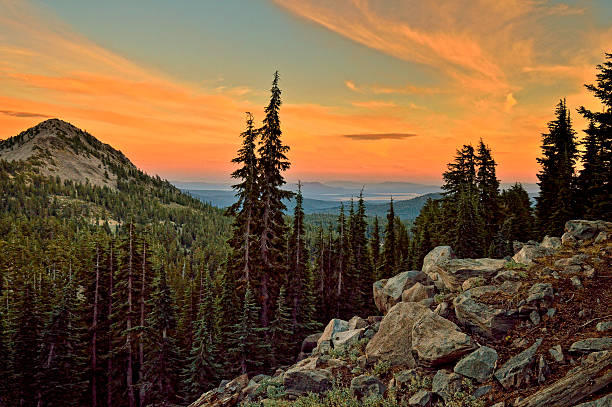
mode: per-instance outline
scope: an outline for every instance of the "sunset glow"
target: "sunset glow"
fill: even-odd
[[[105,28],[104,17],[114,4],[73,6],[67,1],[45,3],[36,1],[0,0],[0,139],[8,138],[49,117],[61,118],[118,148],[147,172],[174,180],[227,180],[244,125],[244,112],[251,111],[260,121],[274,70],[280,70],[284,104],[281,110],[285,142],[291,146],[289,180],[319,180],[342,179],[424,181],[436,182],[458,146],[483,139],[491,146],[502,181],[535,182],[540,138],[559,98],[566,97],[578,130],[585,126],[574,110],[581,105],[596,108],[597,104],[581,85],[595,81],[595,66],[612,47],[612,8],[607,1],[464,1],[442,2],[342,0],[285,0],[248,2],[228,1],[225,6],[187,2],[171,13],[172,3],[137,2],[143,16],[132,29],[144,33],[124,43]],[[260,19],[254,26],[271,26],[252,39],[240,21],[222,20],[242,5]],[[171,32],[165,40],[174,41],[173,54],[155,52],[156,47],[170,47],[162,37],[147,39],[146,33],[155,29]],[[198,16],[199,21],[182,26],[179,19],[183,15]],[[130,15],[116,16],[118,25]]]

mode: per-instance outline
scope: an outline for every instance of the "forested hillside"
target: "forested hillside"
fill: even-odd
[[[289,147],[283,143],[280,116],[282,102],[278,72],[274,77],[270,97],[261,125],[248,113],[233,173],[237,201],[225,211],[197,201],[158,177],[151,177],[136,168],[119,152],[63,121],[50,120],[0,144],[0,401],[0,405],[41,406],[70,405],[115,406],[186,405],[217,384],[238,374],[269,374],[296,361],[302,340],[333,318],[365,317],[377,312],[372,296],[373,283],[407,270],[420,269],[425,255],[436,246],[451,245],[459,257],[504,257],[514,254],[513,243],[559,233],[570,218],[611,219],[611,185],[612,61],[600,66],[597,84],[589,87],[604,106],[603,113],[579,109],[591,122],[580,154],[567,105],[561,100],[542,140],[540,195],[534,212],[526,191],[519,184],[500,192],[493,152],[482,139],[477,146],[462,145],[444,173],[444,197],[428,200],[410,230],[397,216],[393,200],[382,217],[368,218],[366,203],[361,196],[341,207],[337,215],[304,215],[302,194],[285,190],[284,172],[290,168]],[[291,216],[287,216],[284,202],[291,197],[297,202]],[[91,173],[103,181],[87,182]]]

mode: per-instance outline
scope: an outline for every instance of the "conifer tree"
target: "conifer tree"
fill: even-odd
[[[444,183],[442,188],[445,192],[445,197],[458,197],[461,191],[465,190],[469,193],[474,192],[477,187],[476,160],[477,160],[474,149],[471,145],[464,145],[461,149],[457,151],[454,161],[448,164],[448,169],[443,175]]]
[[[270,334],[272,342],[273,358],[275,364],[288,365],[294,360],[295,354],[295,348],[292,340],[294,333],[292,325],[291,309],[287,305],[285,288],[282,285],[277,298],[277,306],[273,320],[270,326]]]
[[[9,384],[11,379],[11,368],[9,354],[7,328],[7,320],[5,311],[5,307],[0,307],[0,406],[9,406],[9,393],[11,389]],[[0,272],[0,300],[3,299],[4,278]]]
[[[460,191],[457,204],[457,218],[455,219],[454,238],[452,246],[456,254],[459,258],[477,258],[482,256],[484,252],[482,234],[482,222],[479,213],[478,203],[476,195],[468,190]]]
[[[241,307],[240,302],[237,296],[236,283],[229,271],[222,270],[218,278],[219,286],[217,290],[220,294],[215,299],[215,315],[217,315],[216,330],[218,338],[216,342],[220,345],[218,350],[220,357],[219,361],[225,371],[232,374],[238,370],[238,362],[230,348],[233,341],[233,332],[237,323],[239,323],[241,315],[240,311]],[[212,328],[207,326],[208,335],[211,335]],[[194,338],[194,345],[201,343]],[[214,341],[210,343],[214,346]]]
[[[198,318],[195,324],[195,330],[192,347],[190,350],[187,367],[185,371],[185,383],[187,387],[186,392],[190,397],[196,397],[198,396],[213,386],[218,377],[218,372],[221,366],[217,361],[218,354],[214,335],[215,327],[211,320],[211,316],[214,316],[215,310],[212,289],[212,283],[209,276],[206,276],[203,283],[203,294],[199,306]]]
[[[484,225],[484,242],[486,246],[491,242],[498,229],[500,219],[499,198],[499,181],[496,175],[496,163],[492,157],[490,148],[484,144],[483,140],[481,139],[478,146],[476,158],[477,169],[476,180],[478,190],[481,215]]]
[[[387,222],[384,235],[383,250],[382,269],[381,278],[389,278],[396,274],[398,264],[397,253],[397,241],[395,227],[395,217],[393,203],[393,199],[391,198],[387,215]]]
[[[243,142],[242,146],[238,152],[238,156],[231,161],[242,166],[234,171],[231,177],[241,181],[231,187],[236,191],[237,201],[227,209],[227,214],[234,217],[232,228],[232,236],[228,242],[232,251],[228,263],[228,268],[236,279],[244,282],[248,281],[251,285],[256,287],[257,281],[255,266],[255,257],[257,252],[256,233],[255,227],[259,194],[257,175],[256,141],[257,133],[254,127],[252,115],[247,112],[246,129],[241,135]]]
[[[438,226],[440,215],[440,201],[429,198],[426,202],[417,218],[416,218],[412,229],[411,254],[411,269],[421,269],[424,257],[435,247],[442,244],[441,234],[438,230]]]
[[[528,194],[518,182],[512,187],[503,191],[500,198],[501,208],[505,224],[501,227],[504,229],[503,237],[511,243],[514,241],[526,242],[534,238],[534,226],[535,220],[533,214],[533,210],[530,199]]]
[[[576,146],[575,135],[565,100],[561,100],[556,107],[556,119],[548,123],[549,132],[542,135],[542,157],[537,160],[542,168],[538,175],[540,190],[536,205],[536,216],[540,233],[556,236],[561,235],[566,221],[572,218],[576,208],[574,167],[578,152]]]
[[[232,346],[230,350],[233,353],[241,374],[261,373],[265,368],[265,363],[270,351],[270,346],[264,339],[264,332],[268,329],[261,327],[259,320],[259,308],[253,297],[252,290],[247,283],[243,304],[242,315],[238,323],[234,326]]]
[[[301,332],[304,337],[318,331],[321,327],[321,325],[317,319],[317,305],[319,301],[316,291],[316,284],[315,277],[312,268],[309,264],[306,270],[306,274],[304,288],[304,303],[302,309],[302,313]]]
[[[148,320],[146,331],[149,344],[145,363],[143,367],[143,379],[140,386],[145,388],[145,399],[143,405],[166,406],[174,405],[178,400],[179,384],[180,380],[178,374],[180,370],[178,348],[176,338],[176,312],[172,290],[168,285],[165,269],[161,267],[153,284],[153,291],[151,295],[151,311],[147,318]]]
[[[376,280],[381,279],[379,274],[380,270],[380,234],[378,217],[375,216],[373,223],[372,231],[370,241],[370,249],[372,262],[372,266],[374,274]]]
[[[598,73],[596,83],[585,86],[601,103],[602,107],[601,111],[592,111],[582,106],[579,111],[590,123],[584,142],[585,148],[582,158],[584,168],[581,173],[578,182],[580,194],[583,199],[581,211],[584,216],[591,219],[612,219],[612,156],[612,53],[606,53],[605,62],[597,66]]]
[[[286,155],[290,148],[282,143],[279,112],[281,104],[281,91],[278,86],[279,75],[276,71],[272,85],[270,101],[265,110],[265,117],[263,121],[263,126],[259,131],[261,137],[259,149],[258,176],[258,182],[260,197],[260,202],[258,210],[258,232],[259,260],[261,264],[261,272],[259,284],[259,296],[261,303],[261,324],[264,328],[269,326],[272,300],[271,295],[275,285],[280,286],[279,282],[284,273],[283,261],[284,239],[286,228],[282,212],[286,209],[283,199],[288,199],[292,196],[291,192],[281,189],[285,182],[282,173],[291,167]]]
[[[301,191],[301,183],[298,181],[298,192],[296,196],[296,205],[294,211],[292,232],[289,239],[290,259],[288,274],[289,291],[288,304],[290,304],[292,325],[291,330],[298,341],[301,339],[303,320],[303,306],[306,300],[304,289],[309,259],[305,244],[304,216],[303,207],[303,199]]]
[[[334,299],[335,305],[333,308],[334,316],[340,317],[340,299],[348,292],[349,273],[351,257],[350,248],[350,236],[349,223],[345,217],[344,204],[341,203],[339,216],[337,222],[337,236],[335,244],[335,252],[336,256],[334,277],[335,285]],[[325,266],[325,253],[329,255],[330,247],[325,251],[322,228],[320,232],[321,238],[321,261]],[[320,289],[323,293],[327,290],[326,279],[322,277]]]
[[[357,205],[357,210],[354,216],[353,227],[351,232],[352,244],[352,250],[354,274],[356,288],[355,292],[355,308],[352,313],[354,314],[357,312],[365,314],[372,310],[370,298],[372,285],[374,281],[374,275],[371,266],[371,259],[369,255],[368,242],[366,235],[367,230],[367,226],[365,204],[363,197],[363,188],[360,193]]]

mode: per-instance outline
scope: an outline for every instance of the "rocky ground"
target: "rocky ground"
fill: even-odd
[[[456,259],[450,247],[437,247],[427,255],[421,271],[406,271],[386,280],[377,281],[373,287],[374,300],[382,316],[330,321],[323,333],[305,338],[299,362],[273,376],[239,377],[204,395],[190,407],[247,405],[252,406],[359,406],[488,406],[503,407],[570,406],[593,407],[612,406],[612,222],[575,220],[567,222],[565,234],[561,238],[547,237],[542,241],[515,245],[516,253],[512,259]]]

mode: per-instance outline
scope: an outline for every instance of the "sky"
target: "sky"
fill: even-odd
[[[59,0],[0,0],[0,140],[12,136],[50,117],[65,119],[125,153],[138,167],[171,180],[227,182],[248,111],[261,123],[274,71],[280,71],[283,104],[280,108],[284,142],[290,146],[288,180],[319,181],[329,180],[438,182],[458,147],[482,140],[491,147],[503,182],[535,182],[541,136],[560,98],[567,98],[577,131],[586,126],[574,109],[582,105],[596,109],[599,105],[582,85],[595,81],[596,66],[612,48],[612,3],[608,0],[462,0],[438,2],[415,0],[176,0],[87,1]]]

